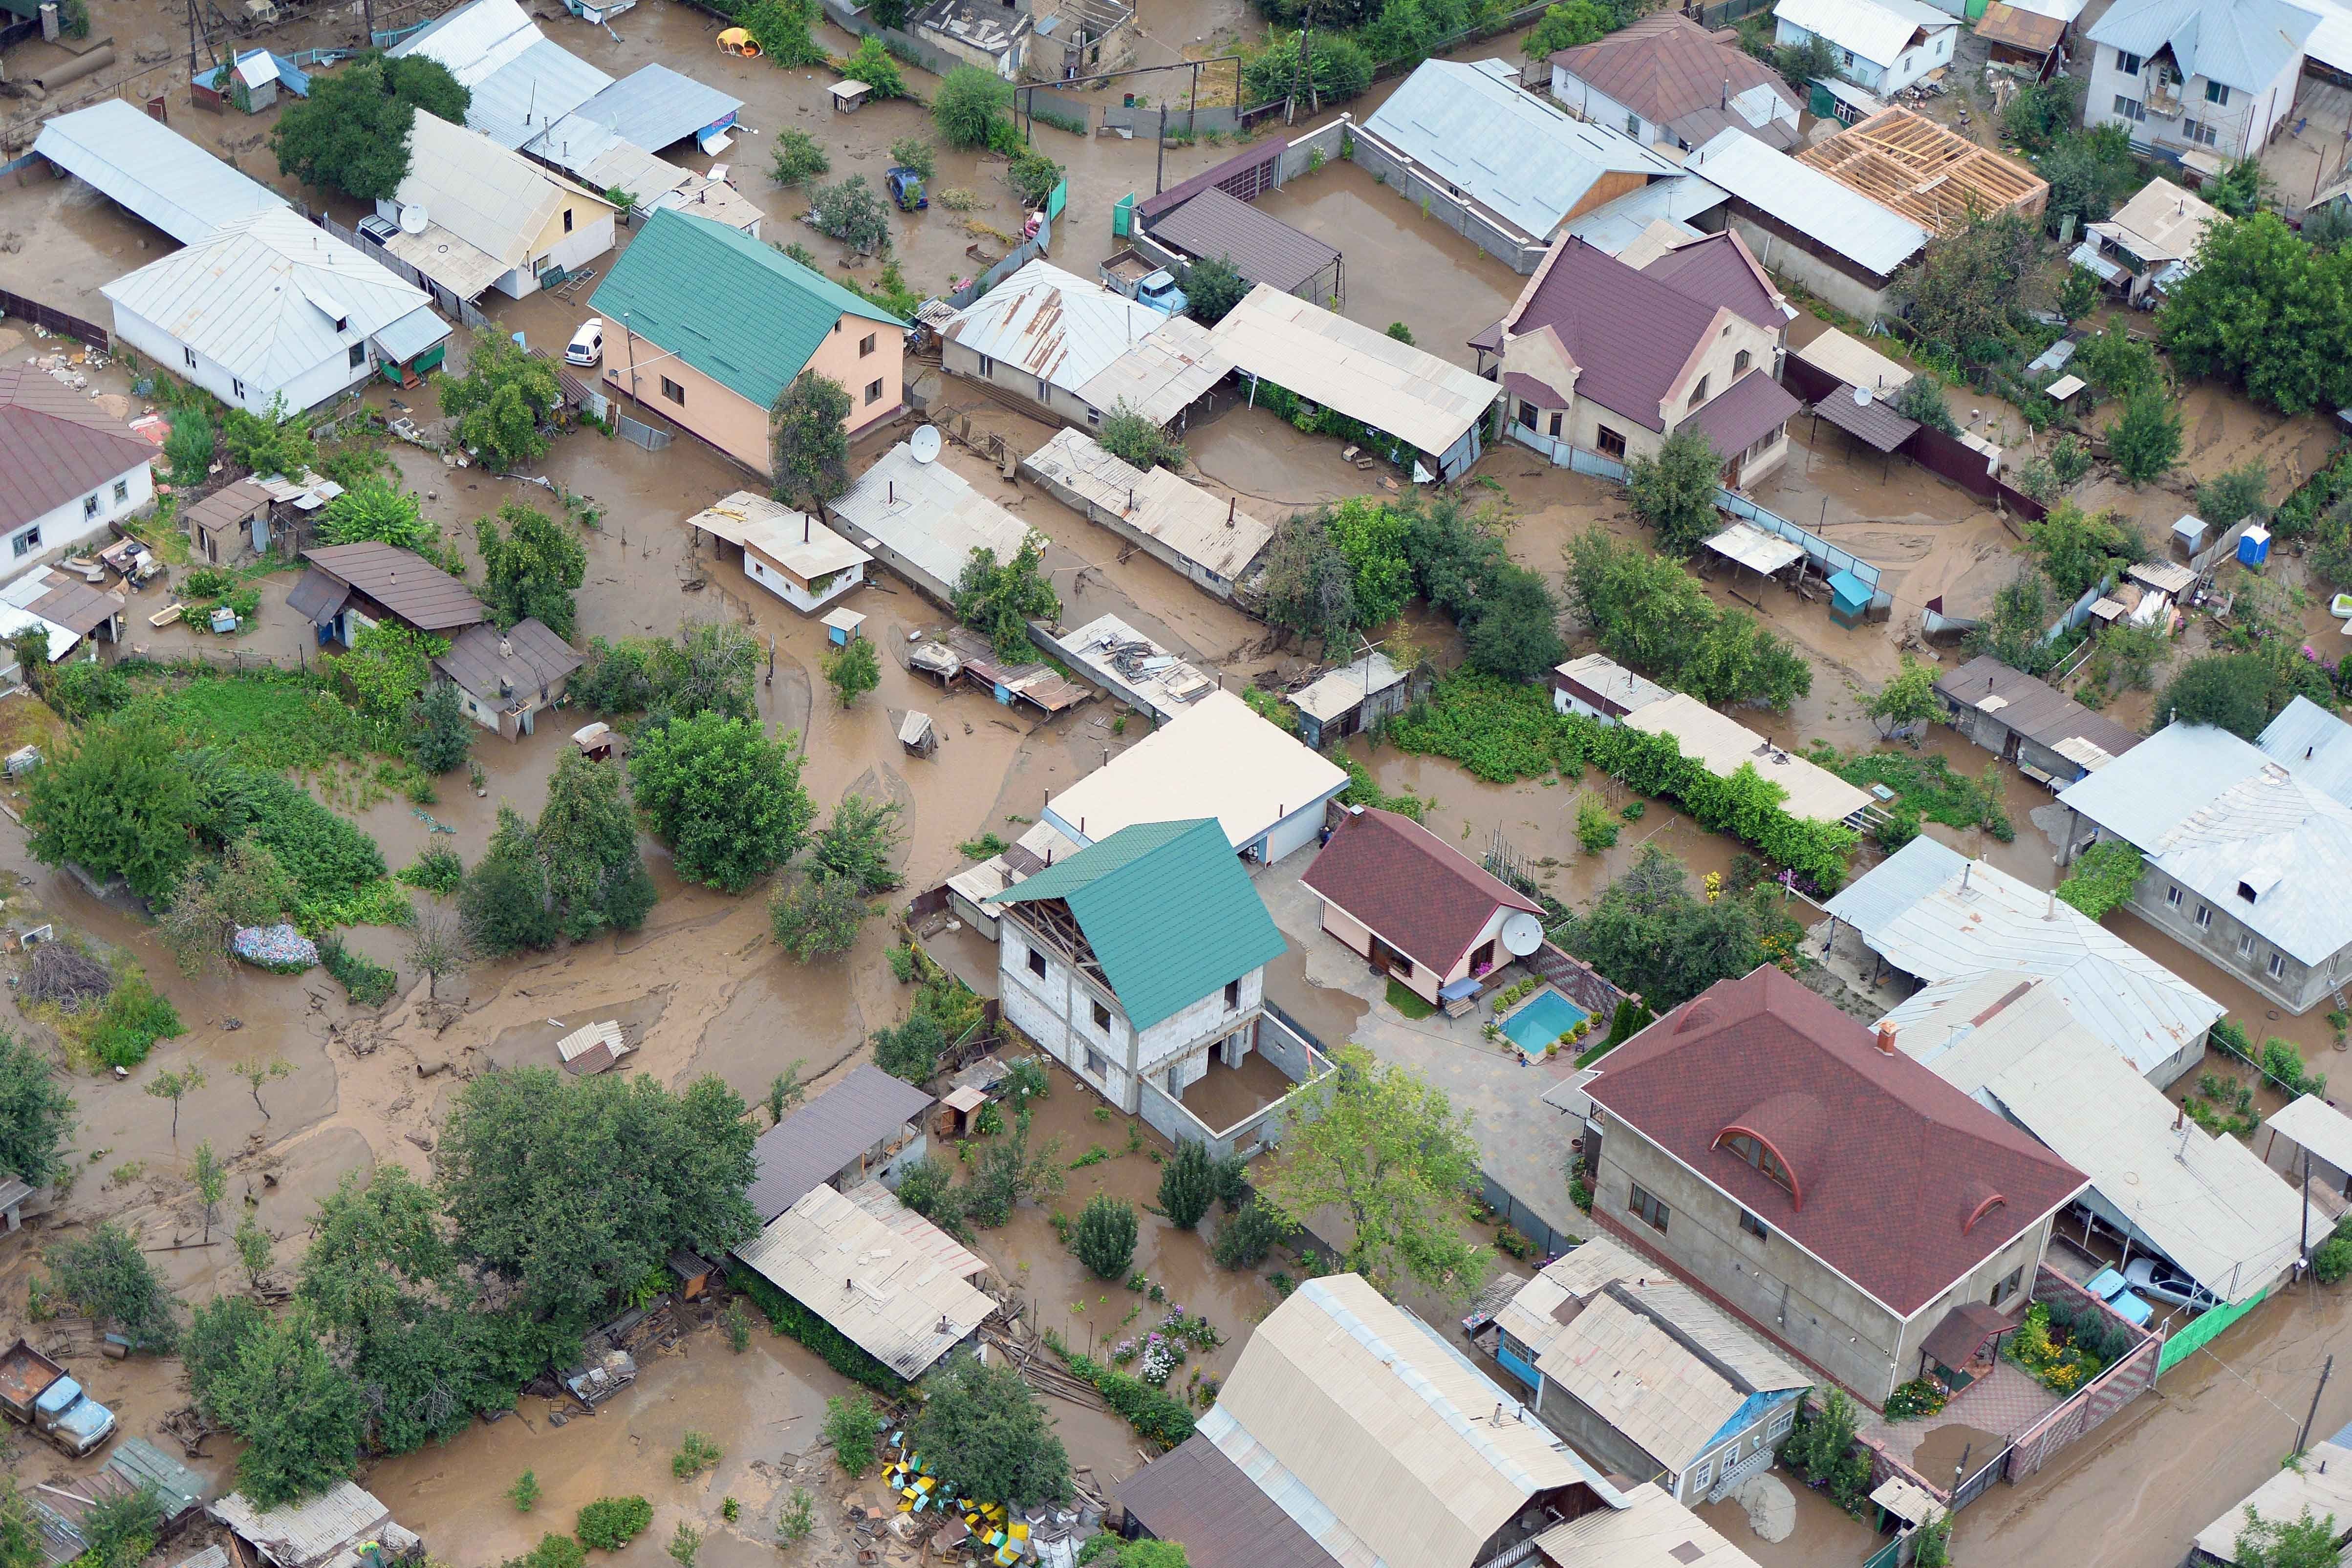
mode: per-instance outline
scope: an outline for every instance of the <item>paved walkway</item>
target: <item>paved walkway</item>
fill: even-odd
[[[1878,1419],[1863,1424],[1857,1435],[1885,1446],[1891,1454],[1916,1469],[1919,1448],[1929,1435],[1946,1427],[1963,1426],[2008,1439],[2016,1437],[2063,1402],[2065,1396],[2047,1389],[2011,1361],[1997,1360],[1991,1372],[1958,1393],[1937,1414],[1892,1424]],[[1932,1478],[1948,1486],[1948,1475]]]

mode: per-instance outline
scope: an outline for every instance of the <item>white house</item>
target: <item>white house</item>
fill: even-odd
[[[1722,43],[1689,17],[1670,10],[1643,17],[1592,43],[1554,53],[1549,59],[1551,97],[1582,119],[1619,128],[1641,145],[1664,144],[1685,152],[1705,143],[1725,128],[1738,129],[1784,152],[1800,145],[1800,103],[1775,70],[1733,44]]]
[[[871,555],[828,528],[817,526],[810,517],[756,493],[738,490],[688,519],[689,527],[735,549],[746,575],[804,613],[812,613],[863,584]],[[722,547],[718,553],[726,559],[730,553]]]
[[[1129,1114],[1140,1111],[1144,1082],[1178,1100],[1217,1062],[1236,1069],[1254,1046],[1263,1006],[1265,968],[1286,946],[1213,818],[1133,825],[1033,874],[999,896],[1000,992],[1005,1019]]]
[[[2135,142],[2172,149],[2212,163],[2206,172],[2219,172],[2220,162],[2254,155],[2292,115],[2307,43],[2322,20],[2314,11],[2276,0],[2120,0],[2087,30],[2091,57],[2084,117],[2086,125],[2121,124]]]
[[[538,290],[540,277],[556,268],[575,269],[613,249],[616,206],[602,195],[552,172],[478,131],[420,112],[415,118],[410,138],[410,168],[394,197],[376,202],[378,216],[400,227],[383,248],[468,302],[491,288],[516,299]]]
[[[8,541],[0,555],[0,581],[58,557],[68,547],[105,537],[111,522],[145,509],[154,499],[150,461],[155,448],[100,415],[92,402],[30,366],[0,371],[0,532]]]
[[[1612,726],[1641,708],[1667,699],[1675,694],[1597,653],[1563,663],[1553,669],[1550,679],[1555,711],[1598,721],[1602,726]]]
[[[1838,75],[1884,98],[1892,96],[1952,61],[1959,26],[1955,16],[1916,0],[1781,0],[1775,9],[1776,44],[1800,46],[1814,37],[1826,40],[1838,53]]]
[[[209,235],[102,287],[113,308],[115,334],[156,364],[254,413],[265,413],[281,395],[286,413],[299,413],[365,383],[381,361],[405,362],[447,338],[451,329],[433,313],[425,294],[289,209],[274,207],[224,225]]]

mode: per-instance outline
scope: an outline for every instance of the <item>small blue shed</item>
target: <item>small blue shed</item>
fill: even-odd
[[[1872,588],[1849,570],[1842,570],[1828,579],[1832,593],[1831,618],[1839,625],[1851,629],[1862,624],[1874,595]]]

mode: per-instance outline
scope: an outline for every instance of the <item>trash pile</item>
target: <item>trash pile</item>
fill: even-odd
[[[289,923],[263,927],[247,927],[237,930],[231,940],[231,951],[239,958],[274,973],[298,973],[320,963],[319,948]]]

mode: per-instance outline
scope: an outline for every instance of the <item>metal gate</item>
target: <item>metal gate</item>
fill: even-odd
[[[1977,1471],[1960,1482],[1952,1492],[1949,1509],[1956,1513],[1987,1490],[1999,1475],[2011,1451],[2011,1445],[2006,1445]]]
[[[616,421],[618,435],[649,451],[659,451],[671,444],[674,436],[668,432],[657,429],[625,415],[618,415]]]

